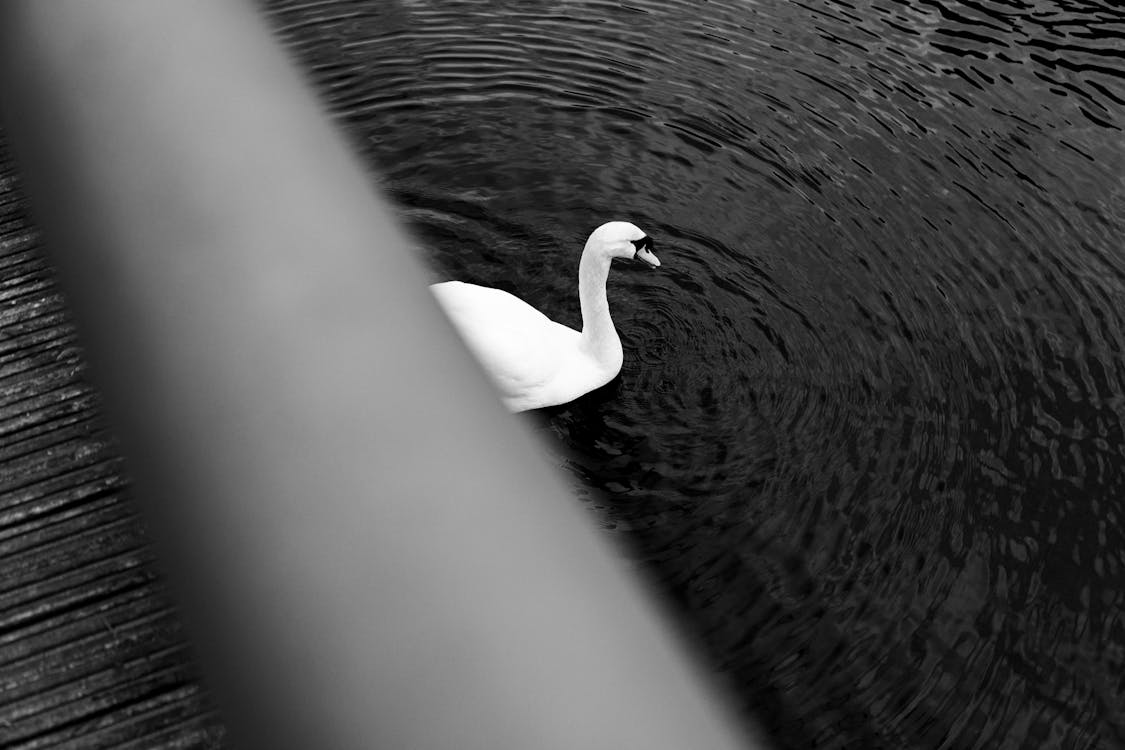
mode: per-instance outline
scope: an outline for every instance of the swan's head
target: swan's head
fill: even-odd
[[[619,257],[640,260],[652,267],[660,267],[660,262],[653,252],[653,240],[632,223],[620,221],[611,221],[597,228],[590,237],[586,245],[610,258]]]

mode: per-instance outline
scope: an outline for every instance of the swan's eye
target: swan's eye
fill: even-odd
[[[643,250],[647,250],[651,251],[654,247],[654,243],[651,237],[647,236],[643,236],[641,239],[631,241],[635,247],[637,252]]]

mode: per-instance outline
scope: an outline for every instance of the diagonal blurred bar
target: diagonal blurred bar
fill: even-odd
[[[245,747],[418,748],[732,748],[746,744],[715,691],[702,679],[638,582],[626,576],[542,460],[527,432],[506,413],[428,295],[426,280],[368,178],[248,3],[215,0],[181,3],[162,0],[23,1],[0,5],[0,105],[48,240],[173,583],[237,742]]]

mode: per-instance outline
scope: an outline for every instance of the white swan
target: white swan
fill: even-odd
[[[661,264],[652,251],[653,241],[632,223],[616,221],[598,227],[586,242],[579,265],[579,295],[582,317],[581,332],[553,321],[527,303],[502,290],[454,281],[435,284],[430,287],[441,307],[499,390],[504,404],[513,412],[566,403],[609,382],[619,373],[623,359],[622,345],[611,319],[605,285],[613,257],[640,259],[655,268]]]

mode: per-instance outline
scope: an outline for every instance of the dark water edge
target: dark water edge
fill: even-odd
[[[1106,2],[701,3],[270,2],[271,19],[396,202],[437,275],[513,290],[564,323],[578,324],[574,285],[578,252],[588,231],[610,217],[631,219],[656,237],[663,265],[658,274],[618,267],[610,278],[611,300],[627,353],[621,379],[603,391],[535,418],[584,502],[669,597],[688,631],[745,709],[783,747],[1099,748],[1125,746],[1125,543],[1122,526],[1125,181],[1125,11]]]
[[[274,21],[398,202],[440,275],[510,288],[574,325],[573,271],[584,234],[603,218],[629,217],[658,238],[665,264],[658,275],[615,270],[610,294],[627,353],[622,377],[608,391],[544,415],[544,427],[594,513],[629,544],[638,565],[656,578],[747,711],[790,747],[1109,747],[1125,744],[1122,605],[1121,465],[1122,109],[1125,93],[1121,12],[1099,4],[901,4],[403,3],[388,9],[342,2],[271,5]]]

